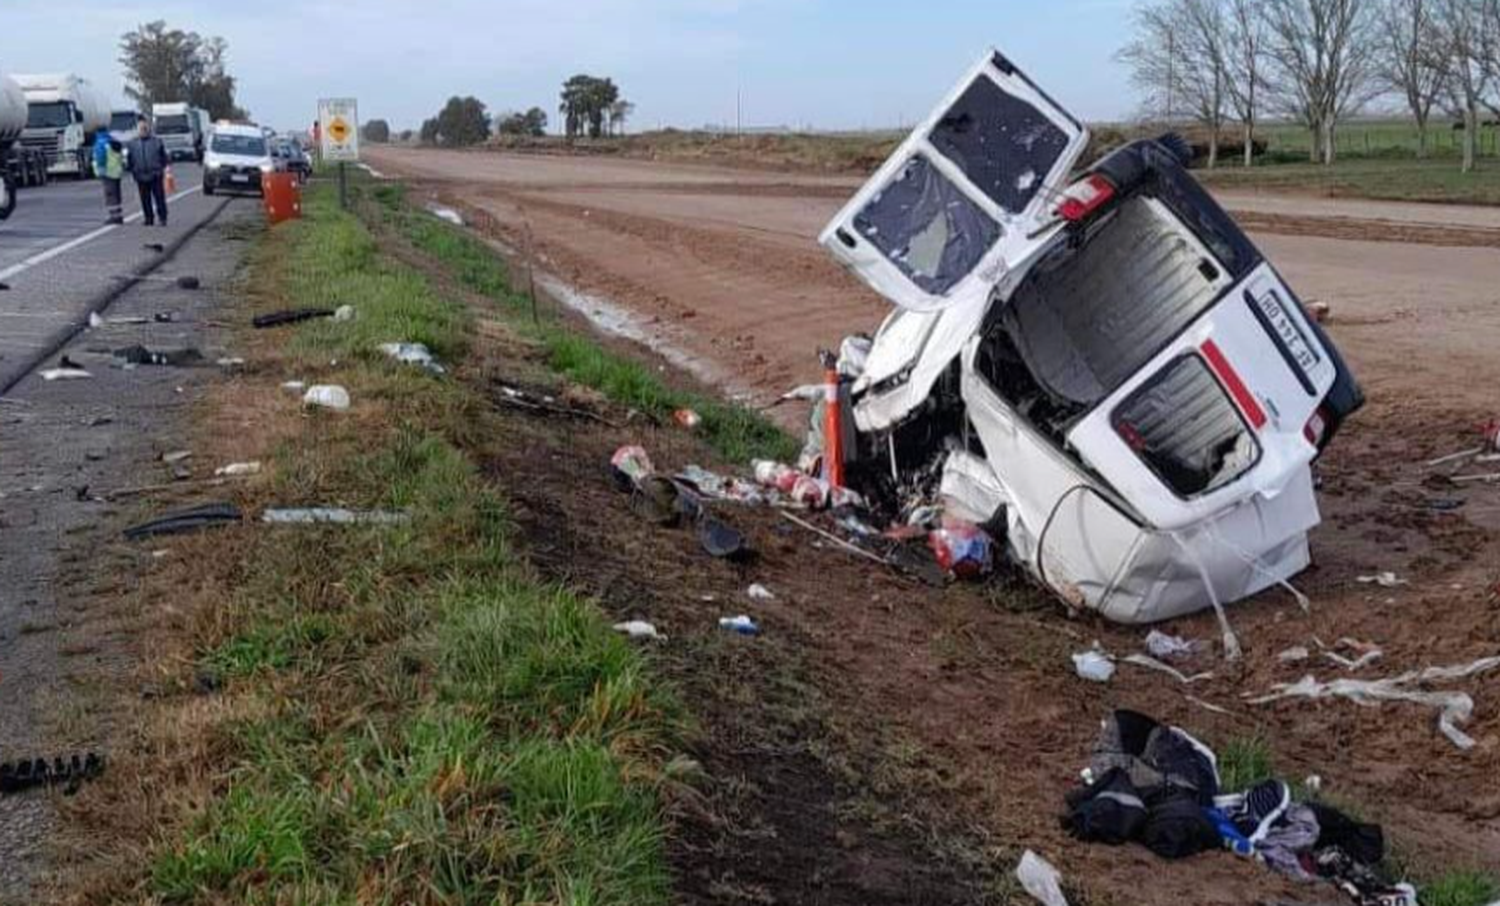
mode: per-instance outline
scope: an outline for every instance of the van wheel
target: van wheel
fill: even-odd
[[[202,189],[204,196],[213,196],[215,193],[215,188],[211,185],[205,182]]]

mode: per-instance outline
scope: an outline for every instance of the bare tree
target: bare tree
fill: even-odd
[[[1253,167],[1255,132],[1267,89],[1266,52],[1269,34],[1265,16],[1265,0],[1228,0],[1226,45],[1227,49],[1228,88],[1232,105],[1242,127],[1244,147],[1244,167]]]
[[[1496,83],[1497,67],[1494,57],[1500,16],[1495,13],[1493,0],[1434,0],[1431,36],[1426,58],[1444,72],[1446,91],[1455,112],[1462,118],[1464,127],[1463,172],[1468,173],[1474,169],[1481,124],[1481,109],[1487,105],[1489,93]]]
[[[1138,6],[1135,16],[1135,35],[1117,57],[1131,67],[1133,83],[1144,93],[1147,115],[1172,120],[1182,111],[1208,130],[1208,167],[1217,166],[1220,135],[1226,119],[1226,106],[1230,95],[1227,32],[1222,0],[1160,0]]]
[[[1418,131],[1418,157],[1425,158],[1428,154],[1428,122],[1433,109],[1446,90],[1446,71],[1434,52],[1433,9],[1436,0],[1384,0],[1377,29],[1378,73],[1381,82],[1403,98],[1416,122]]]
[[[1339,122],[1362,108],[1373,96],[1374,45],[1370,39],[1374,20],[1374,6],[1371,0],[1267,0],[1268,52],[1277,73],[1281,107],[1307,125],[1313,137],[1311,160],[1332,164],[1336,155],[1336,130]]]

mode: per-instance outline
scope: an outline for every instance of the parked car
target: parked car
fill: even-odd
[[[263,195],[262,177],[276,171],[277,163],[271,152],[270,144],[259,126],[219,122],[212,128],[204,161],[203,190],[206,196],[221,191],[249,192]]]
[[[312,164],[309,157],[294,137],[278,137],[271,140],[272,155],[279,161],[279,168],[297,175],[299,180],[305,182],[312,175]]]
[[[1364,397],[1336,348],[1267,259],[1186,169],[1189,146],[1173,138],[1127,144],[1075,177],[1073,167],[1088,143],[1088,130],[998,51],[986,55],[830,223],[820,239],[832,255],[897,306],[878,332],[851,396],[857,435],[851,472],[889,491],[909,486],[936,464],[967,510],[991,525],[1017,562],[1069,603],[1129,624],[1157,621],[1242,598],[1284,581],[1309,565],[1307,533],[1319,520],[1310,465]]]

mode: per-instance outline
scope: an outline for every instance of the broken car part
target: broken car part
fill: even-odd
[[[125,529],[123,534],[127,540],[138,540],[152,537],[181,534],[237,523],[243,520],[242,512],[231,503],[211,503],[167,514],[150,521]]]
[[[104,771],[104,757],[96,753],[90,752],[83,755],[74,754],[66,758],[59,756],[50,760],[43,758],[24,759],[0,764],[0,793],[14,793],[37,787],[64,784],[71,790],[75,790],[81,782],[99,777]]]
[[[960,457],[951,471],[949,496],[975,516],[1004,503],[1001,533],[1012,558],[1071,606],[1091,608],[1120,623],[1149,623],[1215,607],[1230,657],[1239,649],[1221,606],[1280,584],[1309,565],[1308,531],[1320,521],[1310,466],[1364,397],[1334,345],[1255,245],[1186,170],[1186,143],[1172,137],[1126,144],[1070,182],[1073,166],[1089,140],[1087,130],[998,52],[987,54],[828,225],[819,239],[834,257],[894,304],[849,394],[857,438],[849,453],[855,486],[889,496],[945,449],[986,462],[994,481]]]
[[[334,309],[318,308],[299,308],[268,313],[253,317],[252,326],[257,329],[263,329],[293,324],[308,320],[320,318],[333,318],[336,313]]]

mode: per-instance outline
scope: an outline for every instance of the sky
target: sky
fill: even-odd
[[[494,112],[541,106],[555,122],[560,84],[575,72],[612,77],[636,107],[630,130],[734,123],[738,95],[745,125],[856,129],[908,125],[925,114],[989,46],[999,47],[1071,112],[1090,121],[1128,117],[1137,104],[1114,54],[1127,37],[1132,0],[544,0],[297,0],[284,4],[206,0],[0,0],[0,73],[74,71],[102,85],[120,106],[126,106],[118,49],[119,35],[153,19],[228,41],[230,72],[239,79],[238,101],[261,123],[281,129],[307,126],[315,116],[317,97],[356,97],[362,119],[385,118],[396,128],[416,128],[452,95],[475,95]]]

